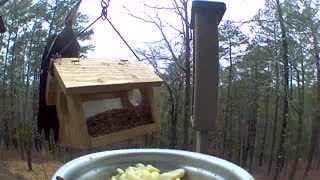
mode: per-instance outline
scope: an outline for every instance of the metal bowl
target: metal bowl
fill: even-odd
[[[185,180],[242,180],[255,180],[248,172],[236,165],[222,159],[211,156],[193,152],[177,150],[159,149],[127,149],[125,150],[116,150],[94,153],[77,158],[65,164],[56,172],[52,178],[52,180],[56,180],[57,175],[65,179],[63,180],[110,180],[112,175],[114,175],[117,168],[121,168],[125,169],[129,166],[136,165],[137,163],[150,164],[160,169],[161,172],[170,171],[179,168],[185,169],[186,173]]]

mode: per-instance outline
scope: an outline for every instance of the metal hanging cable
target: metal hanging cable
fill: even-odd
[[[59,53],[60,56],[72,43],[86,31],[88,30],[86,29],[88,29],[99,20],[102,16],[99,17],[88,26],[82,30],[79,34],[72,39],[73,40],[69,42]]]
[[[107,20],[111,26],[123,41],[127,46],[130,50],[135,56],[140,62],[141,60],[134,51],[123,37],[111,22],[108,18],[107,16],[108,14],[108,8],[110,4],[110,0],[106,3],[105,0],[101,0],[102,14],[101,12],[102,20]]]
[[[108,8],[110,4],[110,0],[109,0],[106,2],[105,0],[101,0],[101,4],[102,10],[101,15],[87,27],[85,28],[71,41],[60,51],[58,55],[61,55],[72,43],[93,25],[101,18],[103,20],[107,20],[111,26],[131,51],[140,62],[141,60],[134,51],[131,47],[119,32],[107,17],[108,13]]]

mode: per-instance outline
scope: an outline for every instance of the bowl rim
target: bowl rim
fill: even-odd
[[[127,149],[109,150],[97,152],[92,153],[81,156],[70,161],[61,166],[53,175],[52,180],[56,180],[55,177],[58,176],[63,177],[68,174],[69,170],[75,168],[79,163],[88,162],[87,159],[93,159],[106,158],[116,156],[126,155],[126,156],[130,155],[145,154],[145,153],[152,154],[164,154],[177,155],[191,157],[206,161],[210,161],[214,164],[226,169],[226,170],[231,171],[235,174],[241,176],[242,179],[254,180],[253,176],[241,167],[231,162],[225,160],[221,158],[197,152],[182,150],[172,149],[150,148],[136,148],[134,149]]]

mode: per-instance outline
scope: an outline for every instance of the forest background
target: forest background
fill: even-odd
[[[266,174],[275,179],[286,169],[288,178],[292,180],[298,170],[304,171],[301,176],[308,177],[312,170],[319,171],[320,163],[320,145],[319,141],[320,121],[320,79],[319,33],[320,19],[319,13],[320,0],[265,0],[265,7],[261,8],[252,19],[243,21],[233,21],[223,20],[219,25],[220,71],[218,113],[215,127],[211,133],[211,151],[212,155],[231,161],[251,171],[260,165]],[[0,141],[6,151],[16,147],[19,151],[22,159],[27,159],[30,171],[32,168],[32,154],[35,150],[36,128],[36,117],[38,105],[39,71],[43,50],[49,36],[62,30],[65,13],[75,4],[76,0],[59,1],[55,0],[17,0],[8,2],[0,7],[0,11],[7,26],[7,32],[0,35],[0,95],[1,99],[0,110]],[[160,38],[156,41],[146,43],[134,49],[141,60],[152,68],[164,81],[163,86],[155,91],[161,115],[162,127],[161,133],[130,140],[130,146],[139,147],[155,147],[194,150],[195,133],[190,124],[190,113],[192,86],[192,31],[190,27],[190,0],[170,0],[170,3],[164,4],[157,1],[139,1],[143,10],[130,9],[124,5],[128,16],[153,27]],[[82,55],[94,50],[95,44],[91,40],[93,32],[92,28],[80,37]],[[81,12],[76,27],[77,32],[84,28],[84,24],[89,23],[89,17]],[[163,17],[169,14],[180,22],[174,24],[167,22]],[[241,26],[248,26],[247,31],[242,31]]]

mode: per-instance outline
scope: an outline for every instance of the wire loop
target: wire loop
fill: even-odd
[[[114,26],[108,18],[107,16],[108,14],[108,8],[110,4],[110,0],[107,0],[107,3],[105,0],[101,0],[101,5],[102,9],[101,16],[100,16],[88,26],[85,28],[71,41],[57,54],[60,55],[73,43],[73,42],[77,40],[77,38],[81,36],[85,31],[93,25],[101,18],[103,20],[107,20],[112,27],[123,41],[139,61],[141,61],[141,60],[130,46],[122,36],[119,32]]]
[[[110,0],[108,0],[106,3],[105,0],[101,0],[101,5],[102,9],[101,16],[103,20],[107,19],[108,12],[108,8],[110,4]]]

